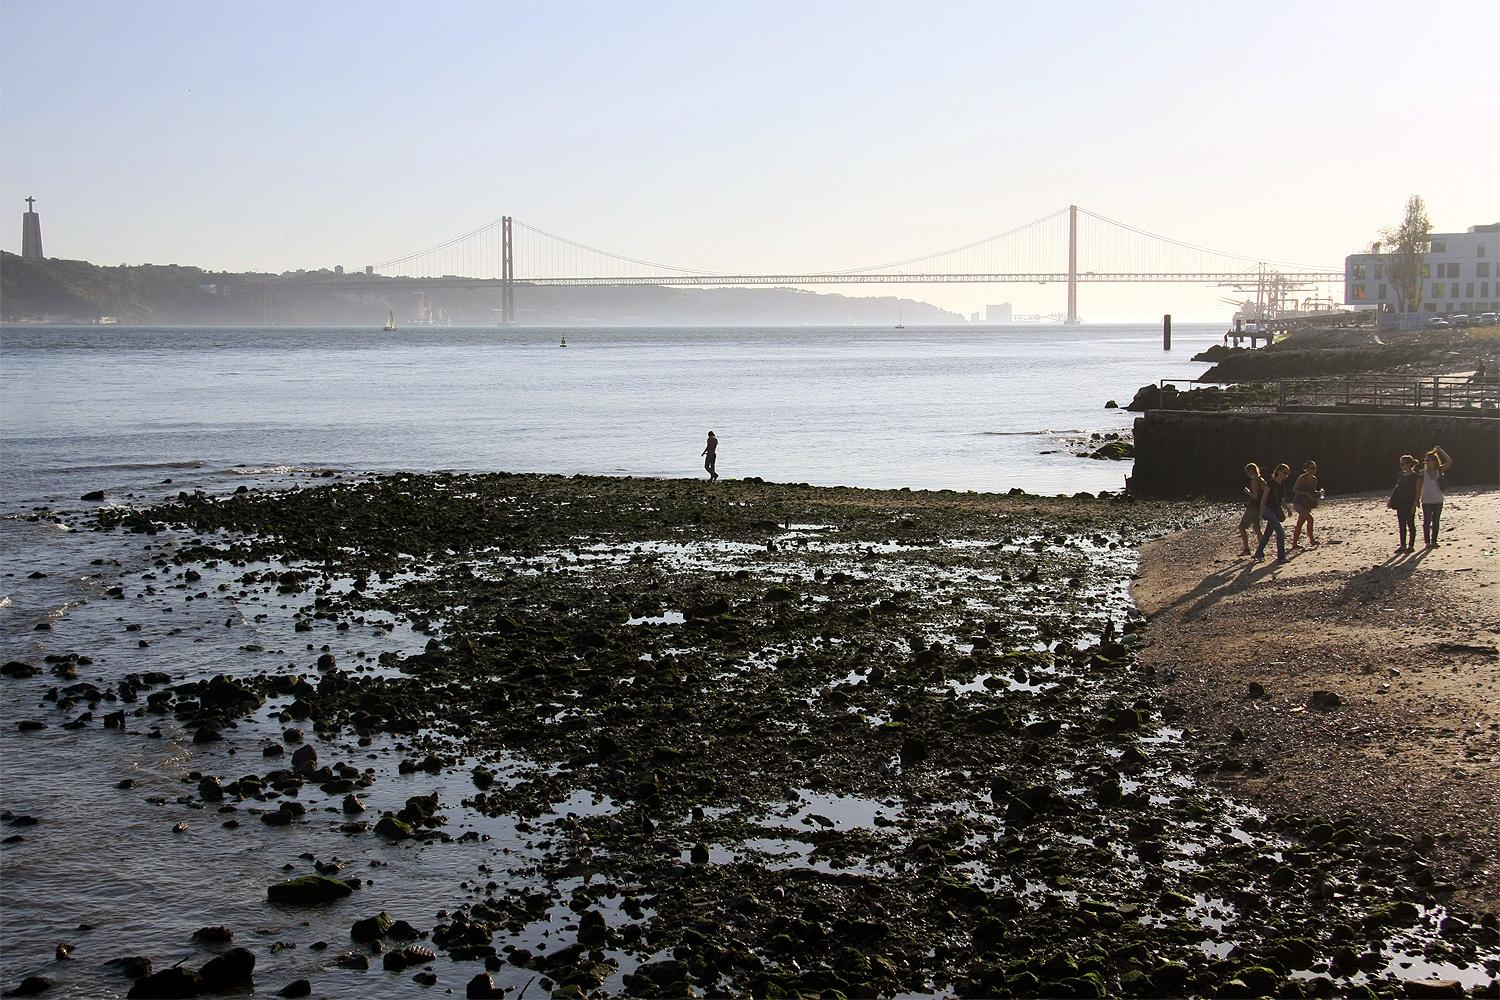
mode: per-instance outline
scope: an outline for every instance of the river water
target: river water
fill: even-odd
[[[702,475],[699,456],[708,430],[717,431],[720,476],[831,485],[994,491],[1020,487],[1034,493],[1119,490],[1129,463],[1081,460],[1059,451],[1065,434],[1127,429],[1134,414],[1103,408],[1109,398],[1126,404],[1139,386],[1163,378],[1192,379],[1207,369],[1190,357],[1220,337],[1218,327],[1177,326],[1173,352],[1163,352],[1158,326],[927,327],[902,331],[863,328],[601,329],[422,329],[392,333],[332,329],[194,329],[6,327],[0,366],[4,458],[0,484],[6,502],[64,502],[92,490],[133,491],[169,477],[192,488],[230,468],[451,469],[665,476]]]

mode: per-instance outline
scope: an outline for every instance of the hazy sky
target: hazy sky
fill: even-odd
[[[1177,239],[1246,254],[1336,266],[1399,216],[1407,195],[1422,193],[1439,231],[1500,220],[1500,83],[1491,60],[1500,26],[1498,3],[698,3],[5,3],[0,8],[0,247],[18,251],[23,197],[37,197],[47,254],[102,263],[179,263],[234,270],[364,266],[430,245],[506,214],[583,242],[646,258],[720,271],[809,271],[852,267],[958,246],[1074,204]],[[1217,290],[1178,286],[1085,286],[1079,307],[1086,319],[1229,316]],[[966,312],[1006,299],[1025,312],[1062,309],[1061,285],[909,287],[902,292]]]

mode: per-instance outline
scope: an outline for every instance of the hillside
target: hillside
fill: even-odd
[[[7,322],[97,322],[103,315],[131,325],[366,325],[382,323],[391,312],[402,326],[427,319],[461,326],[494,325],[501,303],[498,287],[431,289],[324,287],[317,280],[332,277],[330,272],[302,273],[306,286],[269,290],[261,284],[274,275],[215,272],[179,265],[98,266],[84,261],[24,258],[8,253],[0,254],[0,318]],[[892,296],[863,297],[786,288],[674,288],[655,286],[532,286],[520,283],[515,292],[518,322],[529,325],[892,325],[900,318],[913,325],[963,323],[965,318],[924,302]]]

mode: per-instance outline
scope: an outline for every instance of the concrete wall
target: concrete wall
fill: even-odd
[[[1243,465],[1255,461],[1267,477],[1276,464],[1286,462],[1298,475],[1305,460],[1318,462],[1321,485],[1330,495],[1392,488],[1399,472],[1398,458],[1404,453],[1420,457],[1436,443],[1454,458],[1448,480],[1453,485],[1500,485],[1500,419],[1414,414],[1283,413],[1150,411],[1135,420],[1135,463],[1131,491],[1140,495],[1238,497],[1245,482]]]

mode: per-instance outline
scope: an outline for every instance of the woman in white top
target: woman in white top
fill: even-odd
[[[1445,473],[1452,463],[1451,457],[1438,445],[1425,455],[1425,465],[1421,485],[1421,501],[1423,516],[1424,543],[1427,548],[1438,547],[1438,532],[1444,497]]]

